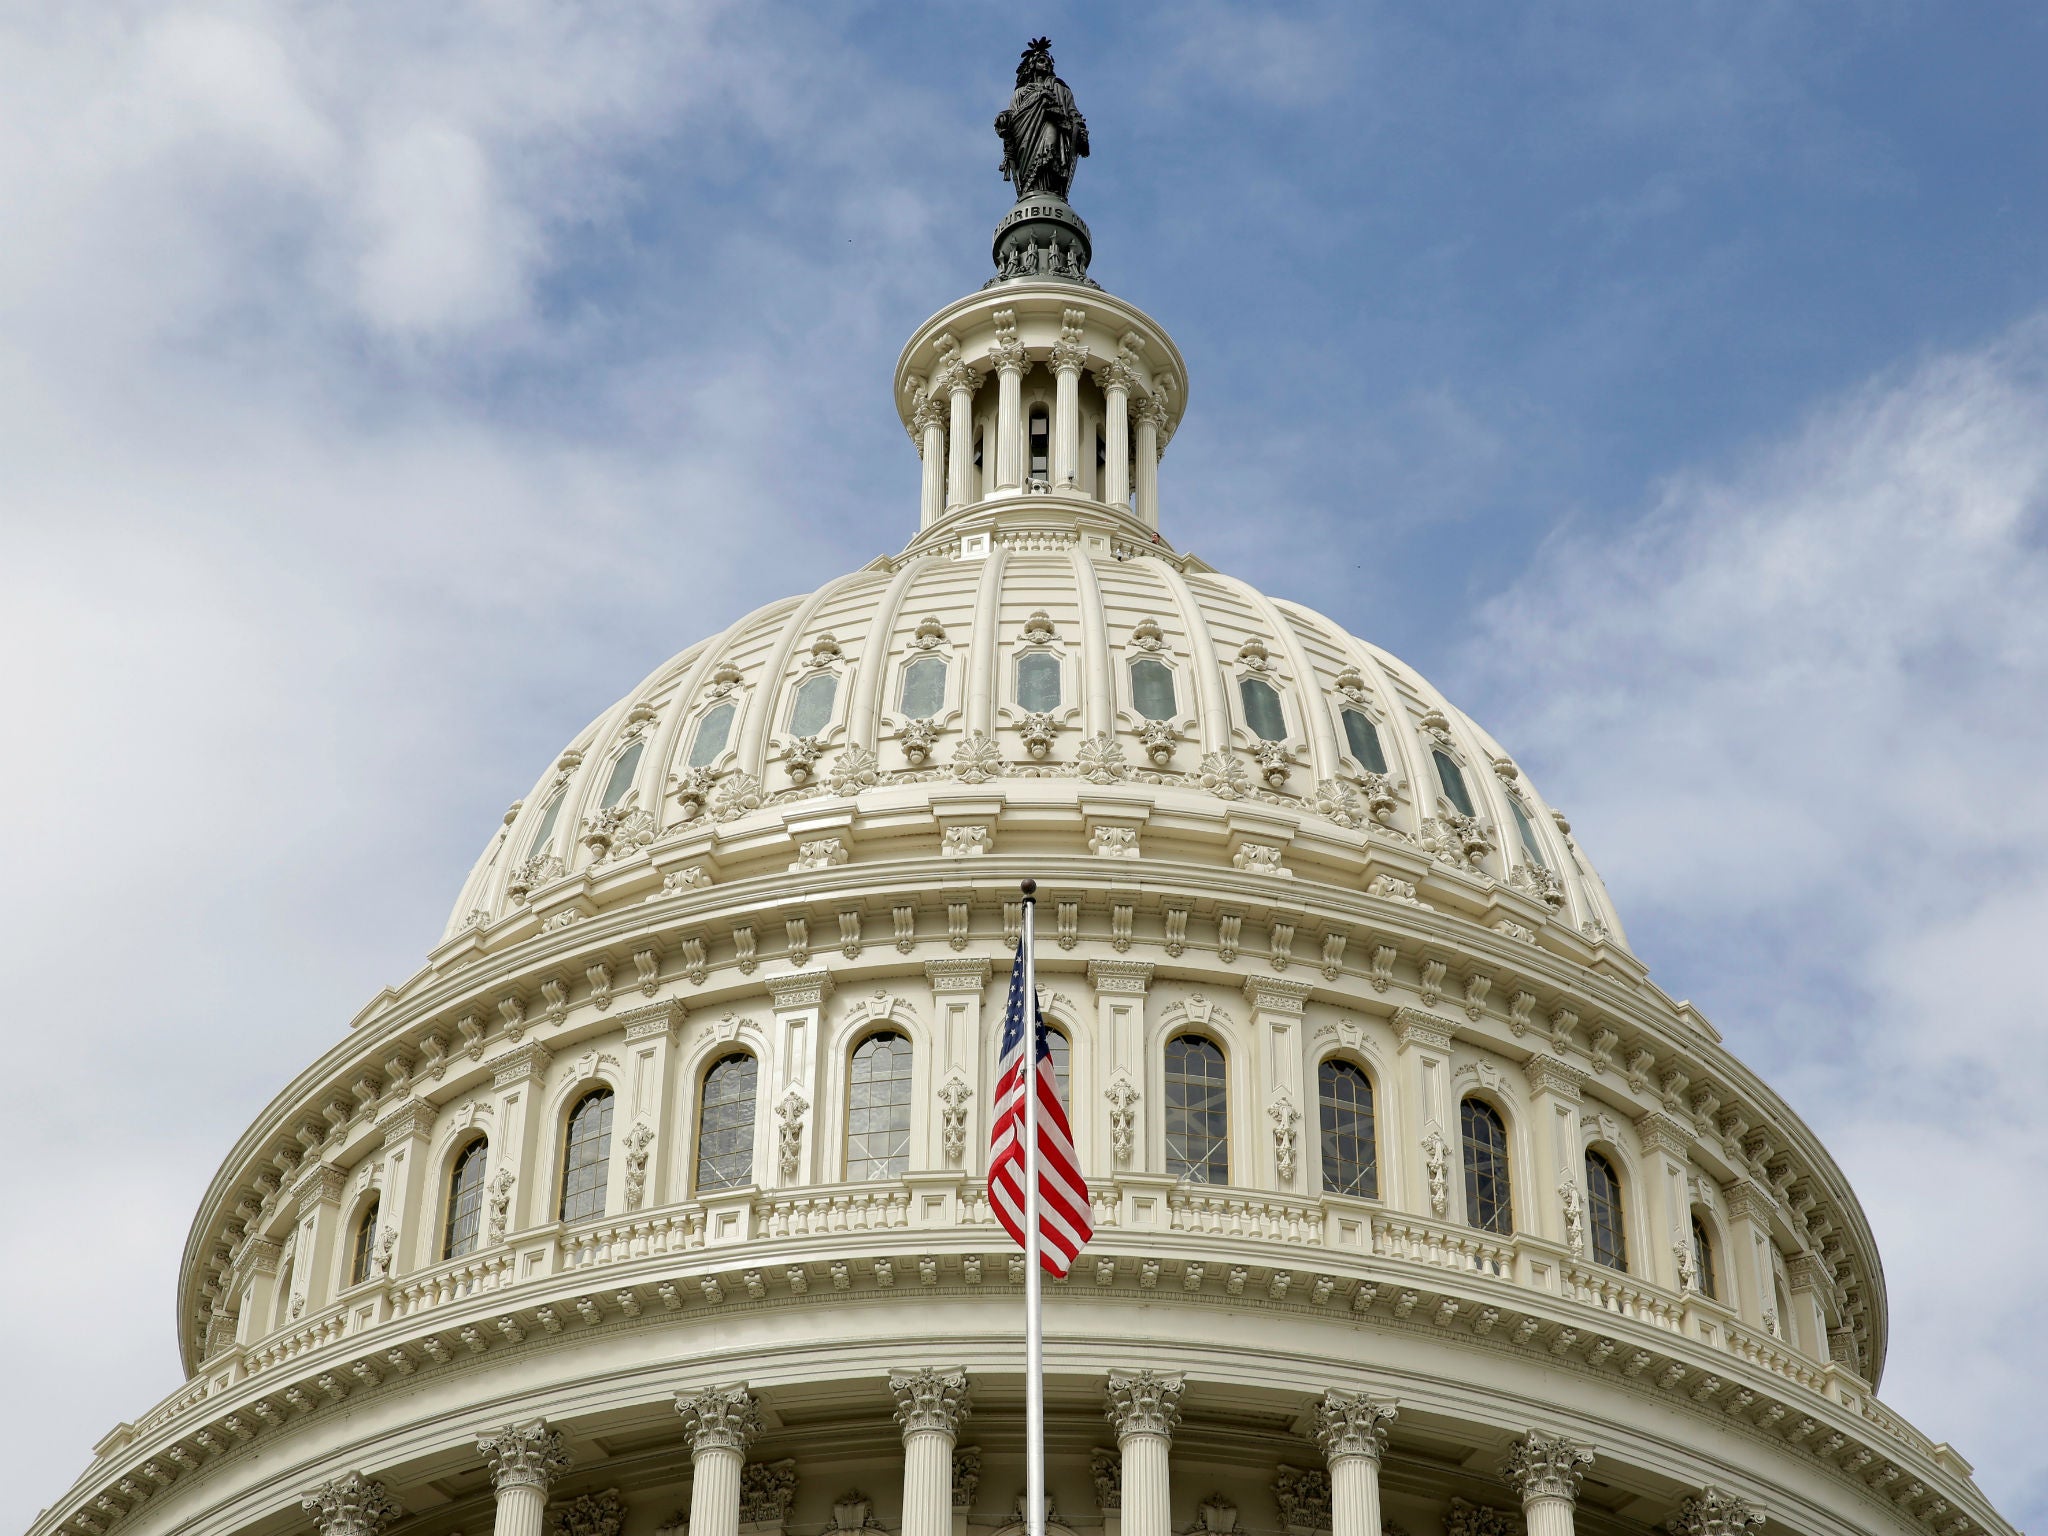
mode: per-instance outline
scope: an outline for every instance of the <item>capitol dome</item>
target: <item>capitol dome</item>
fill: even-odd
[[[1056,187],[1015,160],[1018,202],[995,234],[996,277],[916,328],[892,384],[917,471],[917,528],[902,550],[691,644],[578,734],[504,816],[419,973],[376,997],[234,1143],[192,1225],[177,1300],[186,1385],[109,1435],[34,1536],[318,1530],[322,1536],[657,1536],[1005,1536],[1023,1519],[1022,1257],[993,1218],[985,1187],[996,1039],[1027,878],[1038,882],[1038,977],[1096,1234],[1045,1302],[1049,1528],[1066,1536],[1478,1536],[1482,1533],[2010,1533],[1950,1446],[1933,1443],[1878,1401],[1887,1327],[1883,1270],[1861,1208],[1827,1150],[1698,1013],[1651,981],[1573,830],[1494,739],[1409,667],[1305,607],[1261,593],[1171,543],[1158,470],[1191,398],[1185,363],[1159,322],[1094,283],[1088,230]]]

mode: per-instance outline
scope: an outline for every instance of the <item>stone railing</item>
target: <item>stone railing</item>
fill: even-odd
[[[1475,1229],[1397,1216],[1378,1216],[1372,1222],[1373,1253],[1381,1257],[1525,1282],[1528,1278],[1514,1237],[1484,1233]]]
[[[513,1254],[509,1249],[499,1248],[441,1263],[434,1268],[409,1275],[391,1283],[387,1291],[391,1314],[400,1317],[412,1316],[511,1285],[515,1279]]]
[[[1325,1226],[1324,1214],[1319,1202],[1285,1198],[1254,1191],[1198,1186],[1181,1186],[1168,1195],[1169,1230],[1179,1233],[1310,1246],[1322,1245]]]

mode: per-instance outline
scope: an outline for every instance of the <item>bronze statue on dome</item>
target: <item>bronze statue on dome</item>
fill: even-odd
[[[1011,104],[995,118],[995,129],[1004,144],[1003,177],[1015,185],[1019,200],[1038,194],[1050,194],[1064,200],[1068,197],[1078,158],[1089,155],[1088,127],[1067,84],[1055,74],[1049,38],[1035,38],[1021,55]]]

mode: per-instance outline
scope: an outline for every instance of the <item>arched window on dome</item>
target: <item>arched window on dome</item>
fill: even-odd
[[[1129,669],[1134,707],[1139,715],[1150,721],[1168,720],[1177,713],[1173,670],[1163,662],[1153,657],[1141,657],[1132,660]]]
[[[1697,1214],[1691,1217],[1691,1233],[1696,1286],[1702,1295],[1710,1299],[1718,1299],[1713,1246],[1703,1221]]]
[[[711,766],[725,750],[736,711],[735,705],[728,700],[715,705],[702,716],[693,735],[685,765],[693,768]]]
[[[611,1088],[598,1088],[582,1096],[569,1116],[565,1145],[559,1219],[566,1222],[604,1214],[610,1145],[615,1098]]]
[[[1621,1186],[1612,1164],[1601,1153],[1589,1149],[1584,1156],[1587,1191],[1587,1224],[1593,1261],[1605,1267],[1624,1271],[1628,1268]]]
[[[789,725],[790,735],[799,738],[816,737],[830,725],[838,680],[832,673],[821,673],[805,680],[795,690]]]
[[[1028,713],[1043,713],[1057,710],[1061,703],[1062,682],[1060,658],[1048,652],[1039,651],[1025,653],[1016,659],[1016,690],[1018,707]]]
[[[607,780],[601,800],[601,807],[608,809],[618,804],[632,788],[635,775],[644,752],[645,741],[635,740],[616,759]]]
[[[947,662],[943,656],[923,655],[906,664],[902,674],[900,708],[906,718],[922,720],[930,719],[940,712],[945,702]]]
[[[481,1233],[485,1175],[488,1156],[488,1141],[482,1137],[470,1143],[456,1158],[450,1173],[444,1225],[443,1258],[450,1259],[467,1255],[478,1247]]]
[[[1374,722],[1361,710],[1349,707],[1340,713],[1350,754],[1363,768],[1374,773],[1384,774],[1389,770]]]
[[[566,794],[566,789],[559,789],[549,800],[544,808],[539,826],[527,849],[526,858],[530,860],[545,850],[556,826]]]
[[[1254,734],[1266,741],[1283,741],[1287,735],[1284,710],[1277,689],[1263,679],[1255,677],[1241,677],[1240,681],[1240,695],[1247,725]]]
[[[846,1150],[847,1181],[899,1178],[908,1168],[913,1058],[911,1042],[900,1034],[886,1031],[868,1036],[853,1052],[850,1063]]]
[[[1054,1071],[1058,1097],[1063,1105],[1071,1107],[1070,1084],[1071,1047],[1067,1036],[1058,1026],[1048,1023],[1046,1030],[1047,1047]]]
[[[373,1196],[357,1221],[351,1242],[349,1266],[349,1285],[362,1284],[370,1278],[377,1244],[380,1203],[378,1198]]]
[[[1444,798],[1450,802],[1460,814],[1471,817],[1476,814],[1462,771],[1457,762],[1441,749],[1432,749],[1432,757]]]
[[[1512,1198],[1507,1135],[1503,1119],[1492,1106],[1477,1098],[1466,1098],[1460,1108],[1467,1223],[1477,1229],[1503,1235],[1513,1232]]]
[[[704,1075],[700,1106],[695,1186],[698,1193],[742,1187],[752,1183],[758,1079],[758,1061],[751,1053],[739,1052],[720,1057]]]
[[[1322,1186],[1326,1192],[1370,1198],[1377,1198],[1376,1142],[1372,1086],[1365,1073],[1351,1062],[1326,1058],[1317,1070],[1321,1136]]]
[[[1228,1130],[1226,1062],[1222,1052],[1212,1041],[1197,1035],[1180,1035],[1168,1041],[1165,1050],[1165,1108],[1166,1172],[1174,1177],[1196,1184],[1228,1184]]]
[[[1517,798],[1510,793],[1507,798],[1511,813],[1516,824],[1520,841],[1524,851],[1532,862],[1539,867],[1548,868],[1549,864],[1543,852],[1533,824]]]

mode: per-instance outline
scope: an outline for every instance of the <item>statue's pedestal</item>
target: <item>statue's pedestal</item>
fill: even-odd
[[[1029,277],[1061,278],[1088,284],[1087,268],[1092,255],[1092,243],[1087,225],[1065,200],[1055,194],[1041,193],[1022,198],[995,228],[992,249],[998,281]]]

